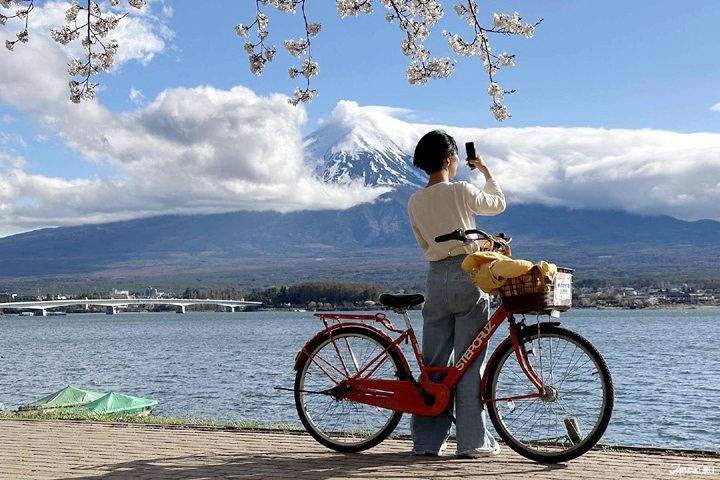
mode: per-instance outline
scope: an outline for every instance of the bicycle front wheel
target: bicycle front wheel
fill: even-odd
[[[510,448],[523,456],[542,463],[557,463],[571,460],[585,453],[597,443],[605,432],[611,416],[614,402],[614,388],[608,367],[597,349],[585,338],[569,330],[554,326],[546,326],[520,337],[521,348],[528,352],[528,360],[544,385],[543,396],[524,399],[502,400],[487,403],[488,413],[497,432]],[[537,388],[533,385],[522,370],[515,355],[512,343],[508,341],[501,345],[496,356],[487,368],[487,380],[484,394],[486,399],[516,397],[537,392]]]
[[[376,379],[397,380],[397,372],[404,370],[401,355],[396,347],[383,353],[390,344],[386,338],[371,329],[358,326],[344,326],[332,330],[332,340],[327,333],[311,346],[301,362],[297,371],[295,383],[295,403],[300,418],[307,431],[320,443],[339,452],[356,452],[368,449],[380,443],[392,433],[402,417],[402,412],[397,412],[337,397],[327,393],[341,381],[359,372],[372,362],[364,375],[372,373],[369,378]]]

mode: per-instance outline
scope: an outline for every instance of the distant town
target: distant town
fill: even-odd
[[[575,288],[573,299],[573,308],[653,308],[673,306],[720,306],[720,289],[696,289],[687,285],[683,285],[678,287],[660,288],[607,287],[596,289],[585,287]]]
[[[99,292],[76,294],[49,294],[38,291],[35,295],[22,295],[14,293],[0,293],[0,303],[29,302],[61,300],[125,299],[139,300],[146,299],[187,299],[232,300],[262,302],[262,306],[247,307],[253,310],[367,310],[381,307],[377,302],[379,295],[386,290],[380,285],[336,282],[306,282],[287,287],[283,286],[248,292],[240,289],[230,288],[197,289],[188,287],[182,292],[165,293],[151,286],[140,292],[118,289],[113,289],[107,293]],[[695,285],[681,284],[662,287],[640,286],[615,286],[606,281],[600,282],[578,282],[573,291],[573,308],[619,308],[630,309],[683,307],[687,308],[720,307],[720,286],[711,282],[701,288]],[[49,314],[103,312],[104,308],[92,306],[74,305],[55,309]],[[171,311],[176,308],[171,305],[140,304],[123,307],[128,311]],[[193,305],[187,310],[222,311],[228,309],[217,305]],[[32,312],[5,307],[5,314],[32,314]],[[423,293],[412,291],[400,291],[394,293]],[[498,304],[498,298],[494,298],[494,304]]]

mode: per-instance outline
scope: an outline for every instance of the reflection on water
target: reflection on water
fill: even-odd
[[[0,402],[14,409],[69,384],[94,391],[116,391],[159,400],[158,415],[211,417],[226,420],[258,420],[265,423],[298,423],[291,392],[273,390],[278,385],[292,387],[294,379],[293,363],[298,350],[322,325],[311,313],[264,312],[260,313],[122,313],[112,316],[91,313],[56,317],[0,317]],[[616,407],[606,435],[606,443],[720,450],[720,354],[720,310],[597,311],[579,310],[564,314],[561,320],[564,325],[587,337],[607,359],[616,387]],[[421,315],[416,310],[411,316],[421,339]],[[491,350],[505,334],[506,327],[502,325],[491,345]],[[407,414],[398,430],[408,432]]]

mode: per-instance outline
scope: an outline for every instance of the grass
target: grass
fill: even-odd
[[[264,423],[253,420],[225,421],[206,417],[195,417],[187,415],[178,417],[163,417],[152,415],[143,417],[135,415],[116,415],[94,414],[71,412],[59,409],[52,411],[6,412],[0,411],[0,419],[26,419],[49,420],[68,420],[133,423],[140,424],[167,425],[187,427],[206,427],[257,430],[277,430],[285,432],[298,430],[297,426],[287,423]]]

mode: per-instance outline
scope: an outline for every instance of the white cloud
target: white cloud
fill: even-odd
[[[5,148],[10,148],[13,144],[17,144],[21,147],[26,147],[27,145],[22,136],[18,134],[7,133],[0,131],[0,147]]]
[[[328,208],[346,208],[375,198],[381,192],[358,185],[343,187],[319,184],[303,160],[301,126],[306,122],[305,109],[288,107],[285,96],[260,97],[242,86],[224,90],[208,87],[167,89],[140,109],[118,114],[109,110],[96,101],[75,105],[68,100],[67,52],[47,37],[47,27],[32,34],[30,43],[16,46],[15,53],[0,48],[0,103],[10,105],[39,125],[43,135],[58,135],[84,158],[113,165],[118,173],[114,178],[54,178],[27,173],[24,159],[9,151],[0,152],[0,235],[46,226],[99,222],[170,213],[210,213],[245,209],[286,211]],[[651,130],[612,130],[581,128],[522,128],[464,129],[406,122],[412,112],[388,107],[359,107],[355,102],[340,102],[328,122],[343,122],[364,135],[385,136],[411,155],[419,138],[432,128],[445,128],[461,144],[475,140],[479,152],[486,158],[507,194],[511,203],[532,202],[578,208],[616,209],[645,214],[669,214],[683,219],[720,218],[720,135],[707,133],[688,134]],[[145,12],[134,17],[138,28],[127,32],[127,53],[120,63],[133,59],[146,62],[164,49],[164,41],[172,37],[171,33],[157,33],[158,20]],[[64,12],[53,1],[32,13],[45,12],[47,25],[61,25]],[[461,167],[461,177],[482,185],[480,177]],[[0,46],[13,29],[0,29]],[[155,39],[140,40],[144,34],[153,35]]]
[[[1,118],[4,124],[10,124],[14,122],[14,118],[9,114],[3,114]]]
[[[103,5],[104,11],[112,11],[118,15],[128,14],[110,34],[109,38],[116,40],[120,46],[111,71],[115,71],[125,63],[131,60],[136,60],[146,66],[156,54],[163,53],[166,47],[166,41],[172,40],[174,33],[169,27],[168,23],[172,13],[171,9],[160,8],[160,12],[156,13],[153,4],[158,2],[151,2],[141,9],[132,8],[125,2],[121,2],[116,8],[108,9],[109,5]],[[69,6],[68,2],[60,1],[50,1],[33,9],[30,19],[30,42],[36,37],[47,37],[51,28],[60,28],[65,22],[65,13]],[[66,46],[59,46],[69,57],[83,57],[82,47],[77,40]],[[9,21],[6,28],[12,32],[13,21]],[[15,49],[19,52],[27,46],[16,45]]]
[[[710,108],[713,111],[720,111],[720,103],[718,103],[714,105]]]
[[[720,220],[720,192],[717,187],[720,180],[720,134],[702,133],[689,134],[654,130],[613,130],[578,128],[522,128],[466,132],[465,138],[476,141],[479,150],[491,165],[495,165],[498,178],[513,200],[519,202],[605,210],[619,210],[642,214],[666,214],[688,220],[707,218]]]
[[[478,152],[485,158],[512,203],[539,203],[551,206],[626,211],[641,214],[667,214],[681,219],[692,220],[706,218],[720,220],[720,133],[681,133],[646,129],[638,130],[579,128],[511,128],[473,129],[405,122],[393,116],[394,112],[383,107],[360,107],[354,102],[341,102],[331,117],[324,122],[352,123],[354,132],[374,138],[383,137],[391,139],[410,156],[421,136],[435,128],[444,129],[456,139],[460,149],[460,157],[464,158],[464,142],[475,141]],[[484,178],[461,165],[458,178],[483,186]]]
[[[305,109],[288,106],[286,95],[261,97],[241,86],[226,90],[207,87],[169,89],[162,92],[144,108],[119,114],[109,110],[96,101],[73,104],[68,100],[65,53],[46,36],[36,35],[20,52],[0,51],[0,81],[0,102],[10,105],[38,124],[44,133],[58,136],[81,156],[91,161],[109,164],[117,170],[115,178],[87,178],[65,179],[28,174],[18,163],[2,162],[0,168],[0,235],[47,226],[109,221],[172,213],[214,213],[247,209],[285,212],[308,209],[347,208],[375,198],[388,189],[370,189],[362,185],[327,186],[317,180],[303,158],[301,127],[306,121]],[[0,44],[5,33],[0,30]],[[29,68],[41,64],[43,69]]]
[[[131,87],[131,90],[129,96],[130,100],[136,105],[141,106],[144,104],[144,96],[141,91],[137,90],[133,87]]]
[[[17,156],[4,152],[0,152],[0,168],[5,168],[20,169],[25,167],[26,163],[25,159],[21,156]]]

